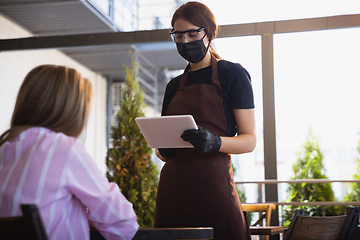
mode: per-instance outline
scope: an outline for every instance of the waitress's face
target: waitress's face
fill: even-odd
[[[198,30],[202,28],[203,27],[194,25],[186,20],[181,18],[180,18],[175,21],[174,26],[174,32],[186,32],[176,37],[176,42],[183,43],[199,40],[203,38],[204,45],[207,46],[207,45],[209,41],[204,30],[197,32],[198,31],[187,32],[185,31]]]

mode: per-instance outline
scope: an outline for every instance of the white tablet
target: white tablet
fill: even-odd
[[[171,116],[151,117],[137,117],[135,120],[142,133],[146,140],[148,144],[152,148],[194,148],[189,142],[184,141],[181,137],[184,130],[193,129],[197,129],[197,125],[192,115],[175,115]]]

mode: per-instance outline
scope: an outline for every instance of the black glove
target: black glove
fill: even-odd
[[[169,157],[173,156],[176,149],[177,148],[159,148],[158,150],[160,154],[164,157]]]
[[[221,146],[221,141],[222,143],[220,136],[215,135],[208,130],[201,127],[198,127],[198,129],[195,129],[185,130],[181,136],[184,141],[188,141],[189,142],[193,145],[195,149],[203,153],[211,151],[215,151],[215,152],[219,150]]]

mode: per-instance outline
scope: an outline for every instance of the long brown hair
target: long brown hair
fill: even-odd
[[[10,125],[10,129],[3,133],[0,137],[0,146],[5,142],[11,140],[27,128],[35,126],[44,127],[56,132],[62,132],[69,136],[78,137],[81,133],[86,124],[87,117],[89,112],[93,92],[91,84],[88,80],[84,78],[74,69],[62,66],[50,65],[42,65],[35,68],[28,73],[23,81],[18,94]]]
[[[177,9],[173,15],[171,22],[172,27],[174,27],[175,21],[180,18],[185,20],[196,26],[203,27],[205,32],[211,42],[217,35],[218,31],[218,26],[214,16],[210,9],[205,5],[199,2],[194,1],[190,1],[182,5]],[[216,58],[221,60],[221,58],[216,52],[210,44],[209,52]]]

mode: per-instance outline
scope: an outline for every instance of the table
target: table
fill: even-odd
[[[213,239],[213,227],[199,227],[197,228],[140,228],[132,240],[165,240],[169,239],[174,240],[186,239],[188,240],[192,239],[201,240],[208,240]],[[90,234],[90,240],[105,240],[99,232],[95,229],[91,229]]]
[[[134,237],[133,240],[148,239],[168,239],[171,237],[170,239],[200,239],[204,240],[213,238],[213,228],[209,228],[203,227],[205,228],[167,228],[169,229],[163,228],[141,228]],[[284,232],[284,228],[281,226],[250,226],[250,231],[251,235],[274,235],[279,234]],[[105,240],[101,235],[96,229],[92,229],[90,232],[91,237],[89,238],[92,240]]]
[[[249,226],[251,235],[274,235],[279,234],[284,232],[284,227],[280,226]]]
[[[140,228],[132,240],[153,239],[159,240],[162,239],[191,239],[206,240],[213,239],[213,228],[211,227],[200,227],[196,228]]]

